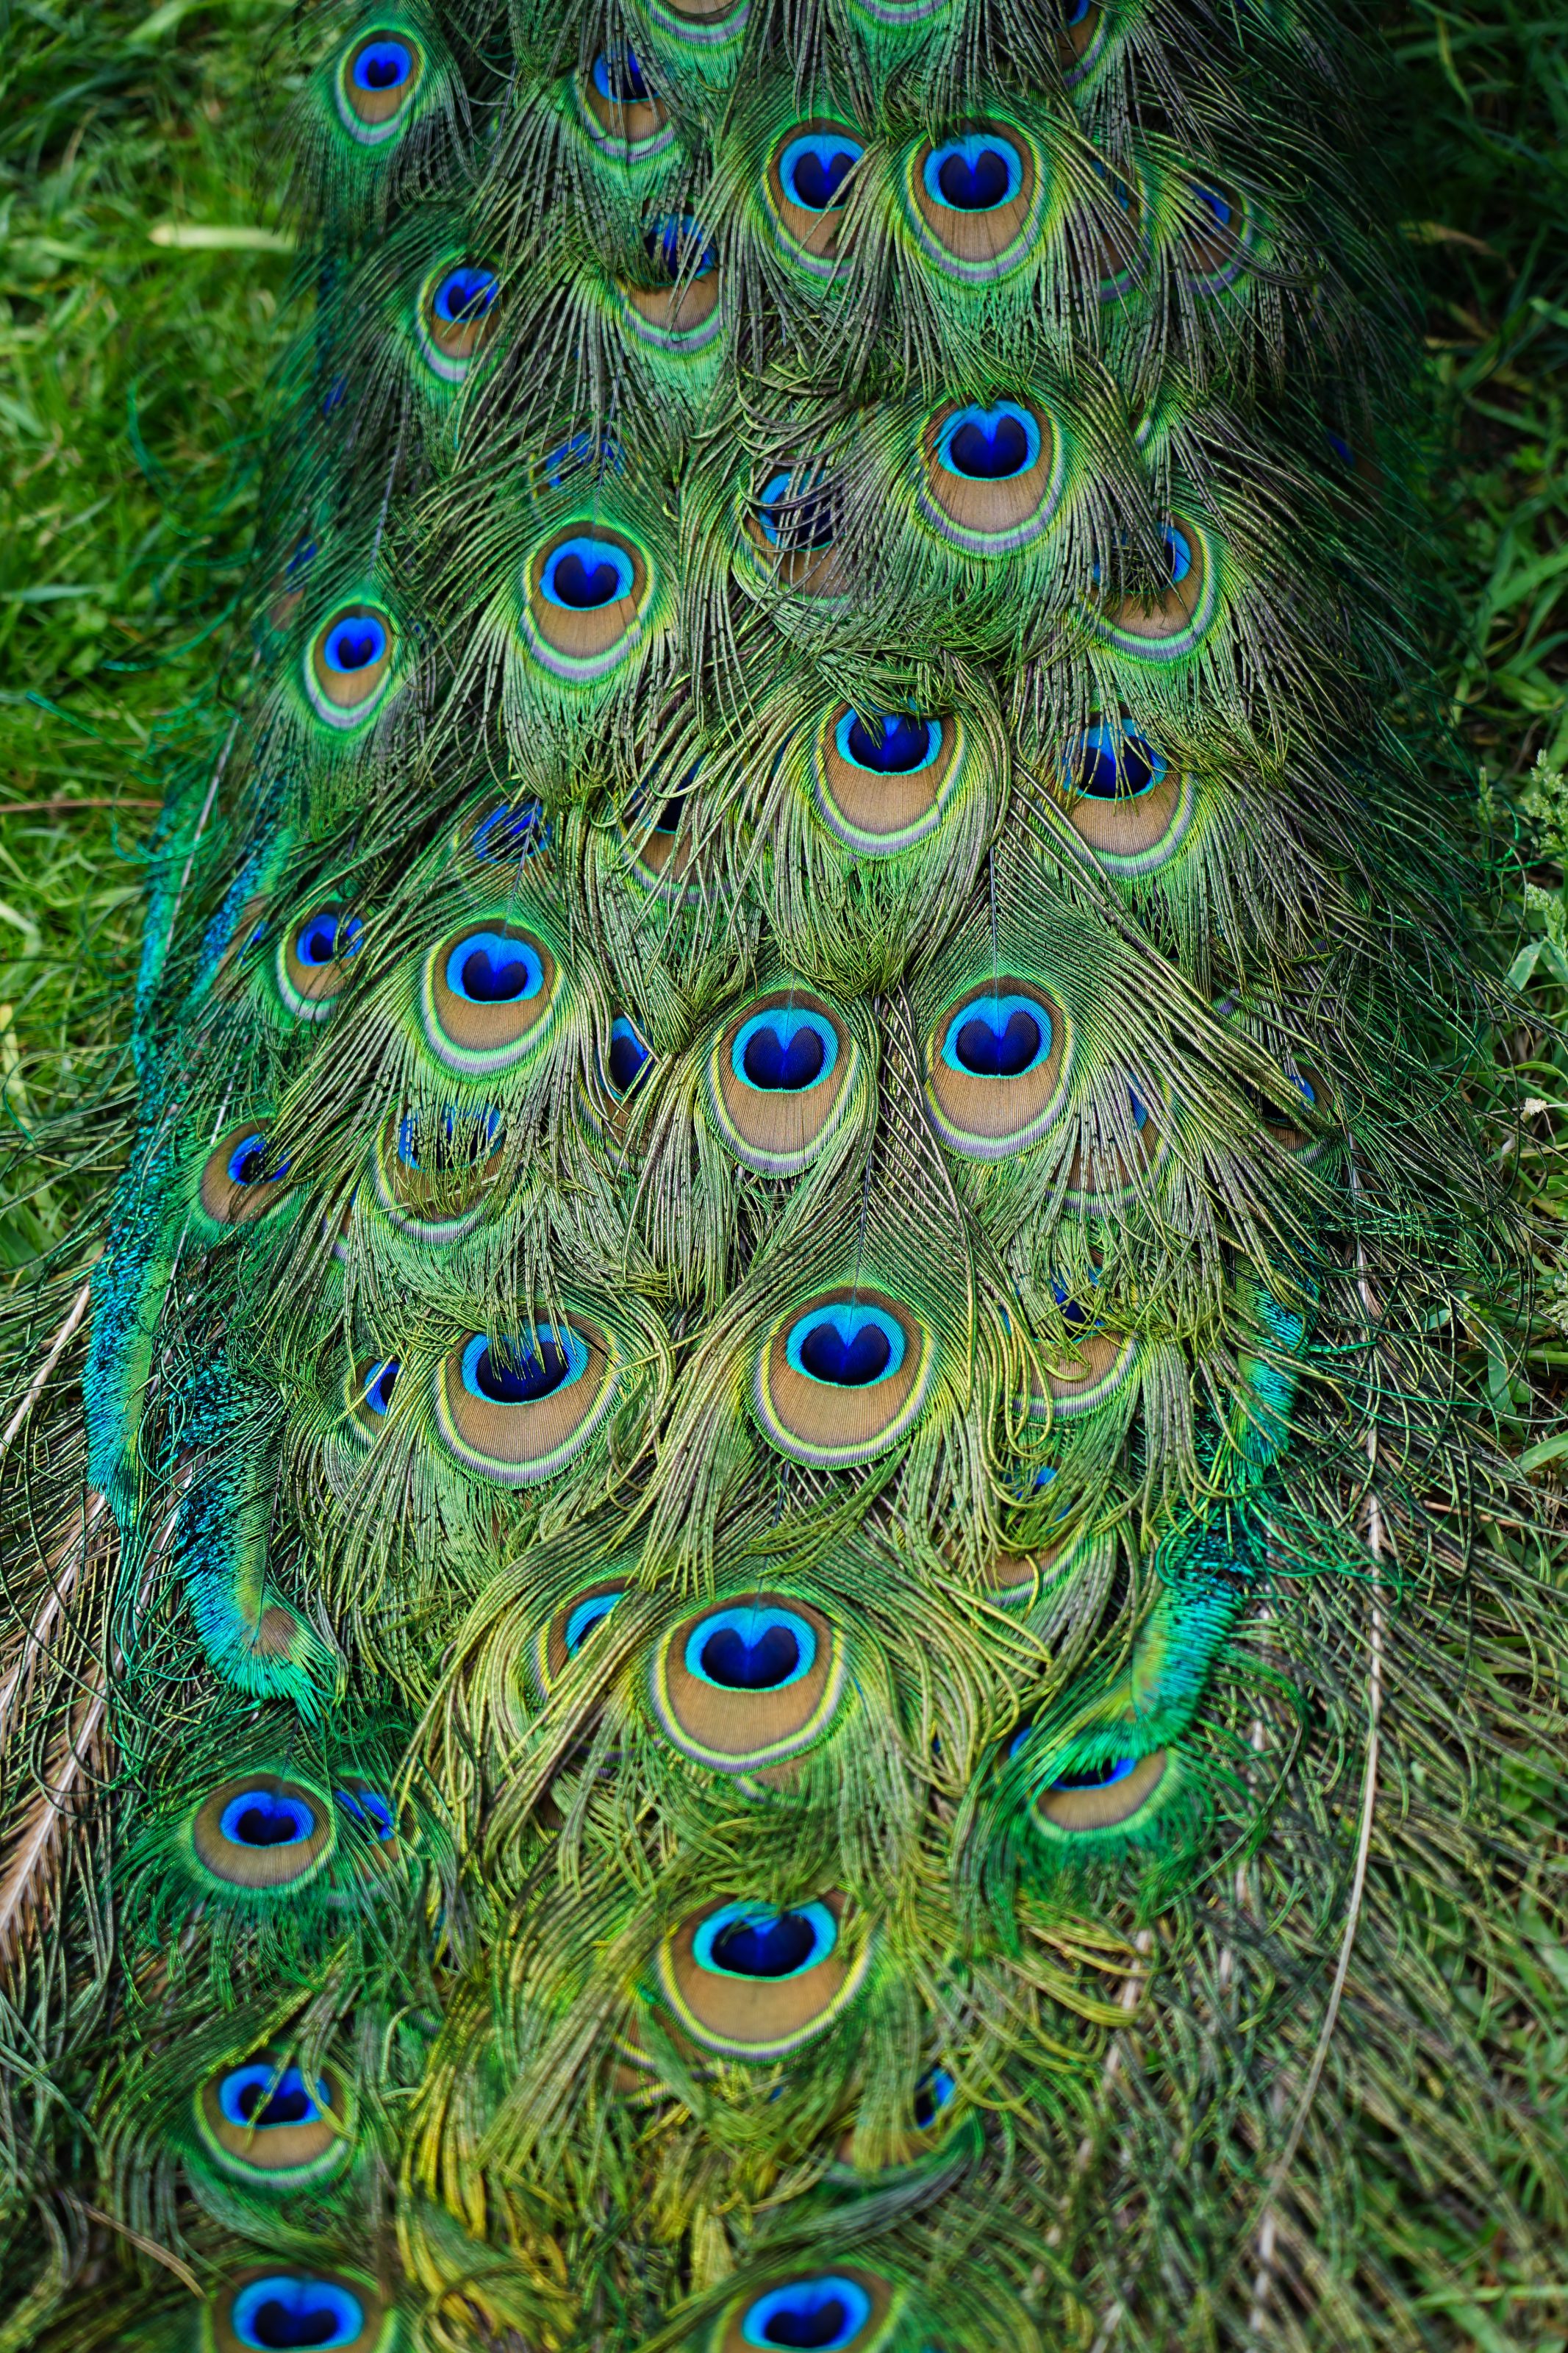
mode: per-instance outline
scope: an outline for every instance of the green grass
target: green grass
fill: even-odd
[[[288,255],[247,247],[213,252],[153,242],[161,225],[198,223],[280,239],[256,172],[279,99],[274,37],[285,10],[254,0],[216,7],[125,5],[0,7],[0,1062],[11,1119],[26,1126],[47,1103],[102,1097],[116,1083],[140,922],[142,843],[170,766],[200,744],[211,723],[216,638],[222,638],[249,525],[260,386],[276,343]],[[85,1189],[64,1175],[0,1217],[0,1263],[16,1263],[63,1231]]]

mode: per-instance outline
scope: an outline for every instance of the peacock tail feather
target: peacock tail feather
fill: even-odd
[[[1375,2217],[1449,2205],[1549,2278],[1563,2227],[1563,2152],[1494,2044],[1497,2010],[1543,2016],[1487,1891],[1537,1860],[1507,1752],[1550,1734],[1552,1619],[1499,1461],[1463,1416],[1456,1312],[1520,1247],[1463,1089],[1487,991],[1450,764],[1424,715],[1403,285],[1352,36],[1309,0],[428,0],[380,13],[328,0],[297,12],[298,332],[281,365],[247,642],[212,762],[174,779],[155,838],[133,1040],[141,1118],[85,1293],[58,1293],[80,1414],[46,1404],[26,1356],[2,1675],[5,2187],[17,2291],[3,2347],[542,2353],[972,2353],[1459,2345],[1443,2316],[1413,2314]]]

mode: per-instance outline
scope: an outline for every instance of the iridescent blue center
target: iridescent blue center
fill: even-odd
[[[1132,1774],[1139,1760],[1132,1757],[1107,1759],[1097,1764],[1076,1767],[1051,1784],[1054,1790],[1067,1792],[1098,1789],[1114,1786],[1123,1781]]]
[[[608,1055],[608,1075],[612,1090],[619,1097],[626,1097],[641,1078],[651,1059],[650,1051],[628,1019],[617,1016],[612,1024]]]
[[[603,52],[595,58],[592,69],[593,84],[599,95],[614,104],[623,106],[649,104],[651,95],[637,55],[628,47],[613,59]]]
[[[845,1303],[803,1315],[790,1330],[786,1342],[786,1359],[794,1369],[812,1379],[836,1387],[866,1388],[892,1376],[900,1368],[907,1352],[906,1337],[897,1320],[884,1310],[862,1304]]]
[[[355,58],[351,74],[355,88],[379,95],[399,89],[411,80],[415,69],[415,55],[409,44],[396,38],[384,37],[367,42]]]
[[[231,1185],[247,1187],[260,1183],[280,1183],[289,1173],[290,1162],[286,1158],[268,1167],[271,1148],[265,1134],[256,1133],[243,1138],[230,1149],[226,1165],[226,1174]]]
[[[387,1412],[400,1369],[399,1360],[389,1359],[374,1364],[365,1374],[363,1393],[364,1405],[374,1415],[384,1416]]]
[[[728,1691],[768,1691],[784,1688],[804,1677],[816,1661],[816,1637],[809,1622],[797,1612],[760,1605],[740,1605],[715,1612],[702,1620],[688,1639],[685,1652],[686,1669],[699,1679]]]
[[[348,962],[363,944],[363,925],[356,917],[340,915],[336,910],[327,909],[308,917],[296,936],[295,951],[299,962],[309,968],[320,968],[335,962]]]
[[[268,1849],[302,1842],[313,1835],[318,1825],[314,1809],[305,1800],[257,1789],[241,1793],[229,1801],[219,1819],[220,1835],[228,1842],[256,1849]]]
[[[312,2089],[297,2066],[279,2071],[263,2062],[231,2069],[220,2081],[218,2097],[221,2115],[232,2125],[267,2130],[317,2122],[331,2106],[327,2084],[319,2079]]]
[[[239,2343],[260,2353],[281,2353],[281,2348],[312,2348],[312,2353],[327,2353],[356,2344],[365,2326],[365,2313],[357,2297],[333,2282],[294,2275],[273,2275],[252,2282],[235,2297],[230,2309],[231,2327]]]
[[[998,133],[987,132],[948,142],[934,149],[925,163],[922,176],[927,195],[936,204],[963,212],[992,211],[1017,195],[1023,184],[1023,160],[1013,143]]]
[[[487,930],[467,936],[450,950],[446,962],[446,986],[452,994],[467,1002],[489,1005],[518,1002],[532,997],[544,987],[543,960],[530,942]]]
[[[387,651],[388,639],[385,627],[374,614],[358,614],[344,617],[330,625],[322,647],[322,659],[327,670],[344,676],[358,673],[380,662]]]
[[[972,406],[958,409],[946,419],[938,437],[937,456],[946,470],[965,479],[990,481],[1011,480],[1029,470],[1039,459],[1043,445],[1039,423],[1030,411],[1012,402],[1002,402],[988,409]]]
[[[838,134],[819,132],[803,135],[788,143],[780,161],[780,181],[786,199],[800,209],[816,212],[833,210],[843,205],[845,185],[864,151],[857,142]]]
[[[1068,754],[1066,779],[1071,789],[1093,798],[1107,799],[1136,797],[1154,788],[1166,776],[1168,764],[1149,740],[1124,728],[1098,723],[1083,733]]]
[[[840,755],[855,765],[879,775],[910,775],[931,765],[941,751],[942,737],[942,723],[902,712],[863,714],[850,712],[838,723],[837,744]]]
[[[478,323],[489,313],[499,295],[499,281],[492,270],[475,265],[458,265],[441,280],[431,302],[436,316],[447,324],[455,326]]]
[[[812,1903],[794,1910],[780,1910],[747,1904],[727,1905],[707,1918],[692,1943],[694,1957],[700,1967],[721,1974],[771,1981],[795,1977],[825,1959],[837,1942],[837,1924],[826,1905]]]
[[[791,2282],[759,2297],[742,2315],[742,2337],[750,2348],[792,2348],[792,2353],[848,2353],[870,2319],[872,2307],[869,2296],[858,2282],[835,2275],[821,2275]]]

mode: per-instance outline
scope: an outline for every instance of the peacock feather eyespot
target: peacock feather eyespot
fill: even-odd
[[[303,601],[309,568],[318,552],[318,542],[310,531],[298,534],[281,568],[266,617],[268,628],[280,635],[290,629]]]
[[[1099,200],[1089,216],[1089,229],[1095,261],[1097,301],[1102,305],[1126,300],[1134,292],[1148,269],[1150,248],[1146,207],[1141,186],[1097,155],[1091,160]]]
[[[713,2353],[784,2353],[784,2348],[812,2348],[812,2353],[871,2353],[886,2343],[898,2316],[899,2298],[889,2282],[857,2265],[839,2269],[800,2273],[748,2293],[727,2308],[714,2340]]]
[[[575,79],[584,125],[595,144],[624,162],[641,163],[662,153],[672,144],[675,133],[668,111],[652,87],[638,55],[628,47],[612,52],[602,50]]]
[[[480,865],[518,866],[550,848],[552,830],[542,799],[532,797],[484,804],[478,815],[458,827],[452,841],[455,852]]]
[[[546,1698],[571,1664],[587,1651],[617,1605],[625,1599],[627,1588],[623,1579],[602,1579],[578,1590],[540,1626],[532,1646],[532,1672],[540,1695]]]
[[[1077,1204],[1107,1203],[1123,1199],[1136,1188],[1135,1161],[1145,1174],[1158,1164],[1165,1145],[1161,1125],[1150,1108],[1154,1091],[1130,1073],[1125,1081],[1121,1120],[1108,1118],[1098,1104],[1089,1105],[1084,1121],[1084,1131],[1069,1168],[1067,1197]]]
[[[205,2311],[206,2338],[213,2353],[276,2353],[276,2348],[311,2348],[311,2353],[391,2353],[399,2333],[395,2313],[368,2284],[349,2274],[300,2267],[287,2271],[258,2265],[247,2267],[211,2297]]]
[[[967,1157],[986,1160],[1009,1158],[1039,1141],[1063,1110],[1073,1056],[1071,1031],[1066,1014],[1037,985],[1008,974],[995,974],[972,984],[940,1014],[926,1043],[925,1093],[933,1125],[946,1145]]]
[[[334,1849],[335,1827],[328,1799],[312,1787],[264,1771],[226,1780],[199,1805],[191,1820],[189,1832],[195,1862],[205,1875],[224,1887],[265,1897],[281,1895],[302,1886],[322,1869]]]
[[[970,554],[986,557],[1012,554],[1031,546],[1047,532],[1059,508],[1066,478],[1066,446],[1047,416],[1035,406],[1003,398],[990,406],[947,403],[928,420],[921,438],[921,472],[916,502],[922,519],[948,543]]]
[[[504,1339],[476,1332],[460,1340],[443,1361],[437,1377],[437,1424],[445,1446],[465,1467],[501,1485],[524,1486],[552,1478],[586,1445],[612,1409],[620,1383],[621,1358],[613,1340],[591,1319],[574,1310],[557,1322],[542,1323]]]
[[[495,1108],[451,1105],[442,1111],[394,1112],[378,1133],[374,1163],[374,1185],[376,1201],[394,1225],[414,1240],[435,1245],[449,1244],[469,1230],[484,1214],[485,1199],[501,1166],[502,1121]]]
[[[962,721],[955,715],[937,719],[902,712],[859,712],[843,703],[826,717],[816,740],[814,780],[816,807],[825,823],[847,845],[868,856],[891,856],[910,848],[938,828],[963,776],[965,741]]]
[[[1170,663],[1190,653],[1203,638],[1215,619],[1219,599],[1219,565],[1214,539],[1188,516],[1172,515],[1162,525],[1161,535],[1169,584],[1162,593],[1149,597],[1130,596],[1102,607],[1097,617],[1097,631],[1124,656],[1142,663]]]
[[[1180,264],[1189,285],[1199,291],[1220,291],[1234,284],[1243,272],[1257,235],[1257,225],[1246,198],[1230,188],[1194,177],[1180,188],[1178,195],[1181,222],[1177,247]]]
[[[627,328],[640,343],[679,356],[688,356],[710,348],[722,331],[721,276],[717,250],[700,224],[689,215],[656,219],[644,238],[645,249],[660,282],[652,286],[623,284]]]
[[[761,1428],[774,1446],[799,1461],[825,1466],[847,1466],[868,1461],[906,1434],[924,1408],[936,1356],[932,1337],[907,1306],[889,1294],[857,1284],[827,1293],[781,1318],[763,1345],[752,1376],[752,1407]]]
[[[672,1745],[694,1762],[724,1773],[748,1773],[772,1767],[815,1744],[830,1726],[844,1694],[843,1646],[829,1620],[814,1606],[784,1594],[754,1593],[704,1609],[679,1623],[656,1648],[648,1672],[652,1713]]]
[[[848,0],[850,14],[885,32],[914,32],[949,14],[953,0]]]
[[[416,305],[416,325],[420,353],[430,370],[443,385],[457,385],[464,381],[492,333],[500,315],[500,280],[493,270],[480,263],[444,261],[423,280]]]
[[[739,44],[750,17],[750,0],[643,0],[646,14],[655,27],[668,38],[702,48],[726,48]]]
[[[870,1960],[870,1939],[852,1940],[847,1934],[848,1898],[835,1890],[814,1901],[782,1909],[756,1901],[723,1901],[695,1911],[662,1940],[654,1967],[658,1989],[681,2028],[698,2043],[732,2058],[760,2061],[775,2059],[801,2047],[835,2022],[858,1992]]]
[[[591,684],[605,679],[640,646],[653,588],[652,569],[646,553],[634,540],[596,522],[584,520],[565,526],[534,553],[524,568],[524,601],[521,616],[522,634],[531,654],[551,676],[566,684]]]
[[[1017,125],[987,122],[940,143],[921,142],[909,156],[903,177],[905,206],[919,249],[943,273],[973,286],[994,283],[1028,261],[1037,250],[1049,182],[1042,153]]]
[[[278,992],[286,1009],[299,1020],[315,1024],[326,1019],[348,982],[348,967],[363,945],[363,925],[358,917],[341,906],[330,902],[318,906],[290,927],[279,943],[274,969]]]
[[[832,278],[838,266],[845,213],[866,148],[858,134],[832,119],[813,119],[793,125],[774,144],[763,174],[765,196],[778,247],[796,266],[817,278]]]
[[[1152,741],[1124,718],[1097,720],[1063,747],[1058,778],[1068,821],[1108,871],[1131,880],[1152,871],[1176,854],[1186,839],[1195,808],[1195,791],[1189,773],[1173,765]]]
[[[468,923],[435,944],[422,967],[419,1004],[420,1032],[430,1054],[444,1068],[466,1078],[505,1072],[542,1048],[551,1033],[561,996],[561,970],[549,945],[537,934],[496,919]]]
[[[782,1177],[797,1174],[834,1133],[854,1099],[861,1063],[860,1049],[847,1025],[824,1000],[803,989],[784,987],[752,1001],[718,1031],[705,1070],[707,1111],[718,1133],[743,1164],[768,1176]]]
[[[1062,69],[1065,86],[1070,89],[1084,79],[1103,52],[1107,37],[1106,14],[1099,0],[1060,0],[1056,43],[1057,59]]]
[[[292,1167],[290,1157],[271,1139],[265,1124],[253,1121],[231,1128],[206,1155],[198,1181],[198,1203],[207,1218],[221,1227],[252,1223],[277,1208],[287,1196]]]
[[[1136,1335],[1113,1333],[1096,1326],[1074,1335],[1069,1350],[1047,1360],[1043,1371],[1051,1418],[1058,1422],[1091,1411],[1120,1391],[1131,1377],[1139,1355]],[[1037,1393],[1030,1400],[1033,1410],[1044,1410],[1045,1399]]]
[[[336,73],[337,107],[342,124],[356,143],[375,148],[395,142],[405,128],[426,63],[424,47],[411,33],[401,27],[378,27],[360,35],[342,52]]]
[[[281,2055],[264,2052],[244,2063],[220,2071],[199,2087],[195,2101],[197,2129],[204,2147],[225,2171],[285,2190],[336,2171],[352,2153],[353,2106],[338,2071],[328,2066],[310,2077]]]
[[[836,548],[840,528],[837,486],[824,459],[813,458],[769,470],[754,498],[741,505],[742,532],[771,580],[792,590],[816,597],[836,598],[844,596],[847,585]]]
[[[603,1060],[602,1075],[607,1091],[620,1103],[626,1102],[648,1076],[654,1059],[646,1041],[627,1016],[618,1015],[612,1021],[607,1050]]]
[[[350,1368],[343,1384],[342,1403],[349,1428],[366,1440],[374,1440],[384,1426],[401,1370],[400,1361],[395,1357],[374,1357],[362,1360]]]
[[[383,607],[369,602],[353,602],[336,608],[319,628],[304,655],[304,688],[312,711],[329,726],[342,733],[361,727],[373,714],[387,692],[396,664],[397,633],[390,614]]]
[[[1037,1826],[1060,1838],[1086,1837],[1095,1833],[1131,1832],[1142,1827],[1155,1809],[1156,1801],[1175,1783],[1171,1751],[1158,1747],[1145,1754],[1107,1755],[1091,1761],[1070,1764],[1034,1796],[1033,1811]],[[1025,1736],[1014,1742],[1015,1754],[1020,1750]]]

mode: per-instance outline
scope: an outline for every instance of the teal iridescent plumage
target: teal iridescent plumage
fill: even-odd
[[[1413,2343],[1354,2214],[1369,2186],[1460,2163],[1409,2055],[1507,2114],[1434,1922],[1481,1913],[1479,1851],[1435,1833],[1485,1805],[1467,1753],[1493,1704],[1439,1636],[1463,1576],[1488,1631],[1542,1615],[1469,1531],[1468,1490],[1499,1475],[1450,1399],[1438,1303],[1512,1245],[1447,1063],[1478,991],[1447,914],[1463,875],[1440,759],[1389,716],[1417,674],[1390,616],[1409,567],[1396,389],[1408,366],[1342,36],[1314,10],[976,0],[580,0],[310,9],[294,123],[305,249],[253,572],[251,660],[220,759],[176,791],[156,842],[135,1047],[142,1114],[93,1276],[85,1477],[119,1530],[100,1613],[101,1812],[121,1859],[68,1945],[99,2004],[68,2037],[72,2122],[27,2161],[115,2235],[37,2290],[40,2346],[547,2348],[553,2353],[999,2353],[1011,2348]],[[1323,419],[1359,410],[1381,454],[1360,509],[1323,462]],[[1526,2242],[1555,2196],[1539,2147],[1527,2189],[1473,2177]],[[164,2268],[142,2310],[121,2284],[149,2249]],[[1390,1643],[1419,1658],[1394,1704]]]

